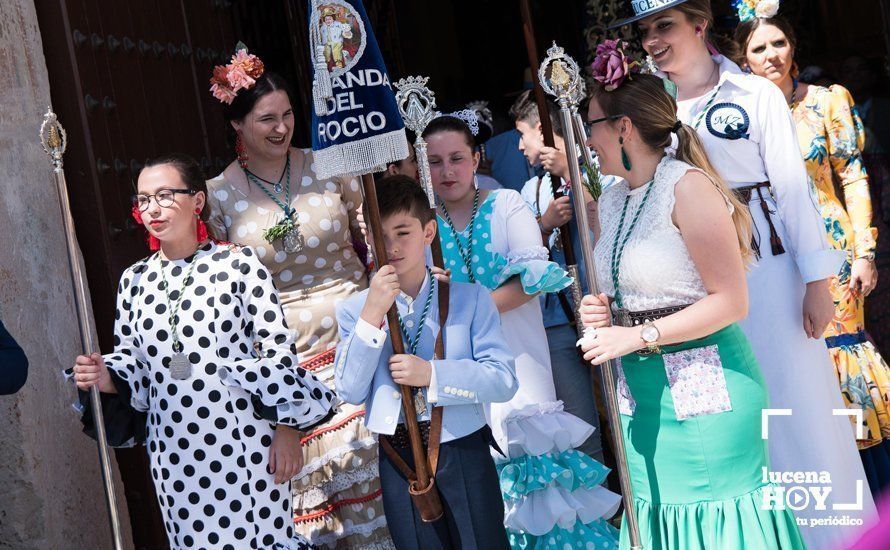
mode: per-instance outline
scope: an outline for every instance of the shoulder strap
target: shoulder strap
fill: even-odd
[[[445,359],[444,334],[449,312],[450,298],[450,284],[439,281],[438,301],[439,311],[439,331],[435,345],[435,358]],[[430,471],[434,477],[437,471],[443,416],[443,411],[441,406],[437,406],[432,408],[428,452],[428,456],[430,464]]]

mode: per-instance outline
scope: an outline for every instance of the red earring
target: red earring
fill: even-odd
[[[138,224],[142,225],[146,232],[146,241],[148,246],[150,250],[155,251],[160,250],[160,243],[158,239],[152,235],[144,226],[142,218],[141,213],[138,208],[135,204],[132,209],[131,214],[134,219]]]
[[[247,156],[246,149],[243,143],[242,132],[238,129],[235,145],[235,150],[238,160],[239,164],[245,171],[248,167],[248,163],[249,157]]]
[[[208,231],[205,223],[200,217],[201,209],[195,208],[195,215],[197,219],[196,228],[196,234],[198,242],[202,242],[208,239]]]
[[[698,36],[701,36],[702,32],[702,31],[701,27],[697,26],[696,27],[695,29],[697,37]]]

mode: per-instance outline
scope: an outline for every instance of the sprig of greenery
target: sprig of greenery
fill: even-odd
[[[600,180],[598,167],[589,167],[586,163],[582,163],[581,167],[583,172],[582,179],[582,183],[595,201],[598,200],[602,192],[601,184]]]
[[[275,225],[263,231],[263,238],[271,244],[278,239],[283,239],[287,233],[296,228],[297,224],[291,217],[285,217]]]

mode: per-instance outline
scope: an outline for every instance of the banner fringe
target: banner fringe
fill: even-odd
[[[355,142],[333,145],[323,149],[313,151],[318,179],[325,179],[340,175],[355,176],[385,170],[387,164],[408,158],[409,152],[409,146],[404,127],[390,132],[366,138]]]

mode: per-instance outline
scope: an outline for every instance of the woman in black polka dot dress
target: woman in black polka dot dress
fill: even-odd
[[[70,373],[82,391],[97,383],[102,393],[110,444],[118,446],[144,442],[150,451],[151,469],[171,548],[311,548],[303,539],[294,533],[287,481],[301,466],[298,438],[286,440],[297,448],[282,451],[276,441],[286,432],[309,428],[331,417],[336,398],[315,376],[296,366],[294,343],[269,273],[250,248],[208,241],[199,231],[206,190],[200,168],[188,157],[172,157],[149,163],[139,176],[137,206],[150,235],[158,239],[160,251],[126,269],[119,284],[114,353],[79,357]],[[92,415],[85,409],[84,421],[89,429]]]

